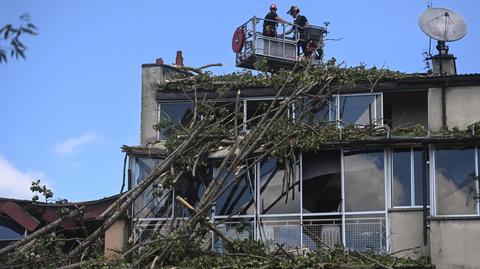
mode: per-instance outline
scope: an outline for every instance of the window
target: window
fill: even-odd
[[[381,124],[378,120],[382,119],[381,98],[381,94],[373,94],[371,95],[341,95],[336,97],[336,106],[332,106],[331,110],[332,118],[341,121],[345,124],[359,124],[363,125],[376,124]]]
[[[243,215],[254,215],[254,190],[255,174],[253,168],[245,173],[242,177],[235,177],[233,173],[230,173],[226,179],[224,191],[216,201],[215,212],[215,216]]]
[[[313,101],[310,99],[305,99],[294,106],[297,108],[295,109],[296,113],[295,118],[304,122],[311,125],[317,123],[322,122],[326,122],[330,121],[330,101],[326,100],[318,101]]]
[[[237,106],[237,102],[234,100],[230,101],[215,101],[215,111],[216,115],[220,118],[225,118],[225,122],[224,123],[229,125],[230,126],[234,126],[235,122],[234,121],[234,116],[236,116],[238,126],[242,126],[240,125],[243,124],[244,120],[243,116],[244,114],[244,101],[240,100],[238,102],[238,108]]]
[[[143,193],[135,200],[133,207],[134,218],[154,218],[171,217],[173,196],[171,189],[164,189],[158,185],[160,179],[157,179],[154,183],[147,187]],[[143,158],[135,158],[134,176],[134,180],[133,184],[134,186],[138,184],[148,176],[153,168],[157,165],[160,160],[159,159]]]
[[[246,103],[246,120],[248,121],[247,126],[248,129],[258,124],[261,119],[263,114],[267,111],[272,102],[272,100],[247,100]],[[278,101],[277,104],[275,105],[278,105]]]
[[[394,149],[392,153],[392,204],[394,207],[409,206],[423,206],[423,181],[422,153],[421,149],[409,149]]]
[[[340,151],[321,151],[316,153],[309,152],[303,153],[302,161],[303,173],[303,213],[316,213],[339,212],[341,209],[341,172]]]
[[[345,195],[345,212],[370,211],[381,211],[385,210],[384,167],[384,154],[383,150],[344,150],[344,173]]]
[[[180,103],[159,103],[159,112],[159,139],[165,139],[172,134],[176,127],[188,125],[192,119],[194,111],[194,105],[189,102]]]
[[[300,197],[299,164],[290,162],[286,164],[280,164],[276,159],[270,158],[262,161],[260,167],[260,214],[281,214],[300,213]]]
[[[5,217],[0,216],[0,241],[4,241],[19,240],[25,237],[25,229],[21,227],[21,226],[9,219]],[[0,245],[1,247],[1,242]]]
[[[436,195],[436,210],[438,215],[455,215],[459,214],[468,215],[477,213],[476,197],[477,189],[477,182],[475,162],[475,148],[439,148],[434,151],[435,157],[435,173]]]
[[[175,183],[175,196],[180,196],[192,206],[195,208],[209,183],[211,182],[213,173],[213,167],[211,166],[198,167],[194,176],[191,172],[187,172]],[[182,217],[188,217],[192,214],[188,209],[174,201],[175,207],[175,215]]]

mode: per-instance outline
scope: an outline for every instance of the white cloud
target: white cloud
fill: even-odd
[[[0,154],[0,197],[4,197],[22,199],[31,199],[33,195],[30,190],[31,182],[37,179],[42,179],[43,184],[44,173],[40,171],[22,171],[17,168],[11,163],[7,160]]]
[[[70,138],[54,146],[54,153],[59,156],[64,156],[73,153],[78,147],[92,143],[98,140],[99,139],[97,135],[93,133],[88,133],[81,136],[77,137]]]

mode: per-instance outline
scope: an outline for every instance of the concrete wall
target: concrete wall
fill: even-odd
[[[462,130],[467,128],[467,126],[475,122],[480,121],[480,87],[476,86],[477,87],[467,87],[451,88],[447,89],[446,94],[446,103],[447,121],[447,125],[450,129],[456,127]]]
[[[473,219],[469,220],[465,219],[460,220],[444,219],[432,219],[430,224],[431,230],[431,254],[432,262],[436,265],[438,269],[469,269],[480,268],[480,219]]]
[[[109,258],[113,258],[124,251],[124,248],[126,240],[126,229],[125,224],[126,226],[125,220],[117,220],[105,233],[105,257]]]
[[[141,106],[141,145],[145,145],[157,141],[157,132],[153,127],[158,121],[158,108],[156,98],[156,94],[159,84],[165,82],[163,81],[177,72],[174,68],[162,65],[150,64],[142,65],[142,83]]]
[[[480,87],[476,86],[469,87],[453,87],[447,88],[445,92],[446,100],[446,117],[447,127],[450,129],[456,127],[462,130],[466,129],[468,125],[469,125],[480,120]],[[442,127],[442,88],[431,88],[428,95],[429,101],[429,126],[430,130],[440,130]]]
[[[423,243],[423,213],[421,209],[417,210],[408,209],[404,210],[394,209],[389,212],[391,233],[390,237],[391,247],[390,253],[392,253],[407,249],[418,247],[417,249],[399,252],[396,256],[408,256],[414,258],[422,256],[429,256],[429,246],[428,241],[425,247]]]
[[[430,88],[428,92],[428,129],[433,131],[437,131],[442,129],[442,89],[440,88]]]

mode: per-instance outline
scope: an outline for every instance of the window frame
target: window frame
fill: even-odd
[[[476,208],[475,213],[471,214],[438,214],[438,208],[437,197],[438,199],[437,190],[438,190],[436,174],[437,163],[436,154],[437,150],[442,149],[474,149],[474,159],[473,157],[475,173],[476,181],[475,189],[477,198],[480,193],[479,166],[479,162],[480,160],[479,155],[480,151],[478,146],[468,147],[463,146],[448,145],[444,145],[436,146],[430,145],[429,153],[431,162],[429,171],[431,184],[430,182],[431,215],[434,217],[443,217],[447,218],[452,217],[480,217],[480,199],[476,199],[474,206]]]
[[[417,191],[415,185],[415,179],[416,181],[415,172],[415,151],[421,152],[421,148],[417,147],[410,147],[406,148],[396,147],[390,149],[390,156],[389,165],[390,169],[389,174],[390,180],[390,197],[389,201],[391,206],[388,208],[399,208],[397,209],[406,208],[416,208],[418,209],[423,208],[423,205],[417,205],[416,197]],[[395,193],[394,184],[394,154],[396,149],[409,149],[410,167],[410,205],[399,206],[395,205],[394,200]],[[430,203],[428,203],[426,207],[430,207]],[[429,199],[428,195],[426,199]],[[421,180],[423,181],[423,177]]]
[[[356,93],[340,94],[336,94],[332,95],[333,102],[329,102],[329,120],[338,122],[339,128],[341,128],[343,124],[357,124],[355,123],[343,123],[338,112],[340,108],[340,97],[351,97],[370,96],[374,97],[374,119],[372,119],[372,123],[379,126],[384,126],[383,120],[384,116],[383,105],[383,92],[378,93]],[[335,103],[335,109],[336,107],[335,115],[335,119],[333,119],[333,112],[332,103]],[[381,111],[377,111],[379,107]],[[378,100],[381,102],[378,104]]]

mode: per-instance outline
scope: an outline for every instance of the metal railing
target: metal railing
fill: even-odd
[[[277,29],[281,29],[276,34],[276,36],[268,36],[263,34],[263,23],[270,20],[254,17],[238,27],[238,29],[242,29],[245,34],[245,40],[244,45],[241,51],[237,53],[237,62],[239,61],[246,60],[253,56],[264,56],[294,61],[298,61],[297,49],[298,35],[295,35],[291,38],[287,37],[286,33],[293,24],[273,21],[278,24]]]

